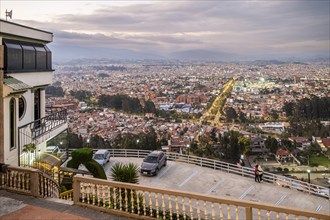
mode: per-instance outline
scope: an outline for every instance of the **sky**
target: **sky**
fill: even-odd
[[[30,1],[0,0],[1,19],[5,19],[5,10],[13,10],[13,17],[10,21],[49,31],[54,33],[54,41],[52,45],[59,48],[68,47],[84,47],[120,49],[162,55],[180,51],[193,50],[205,50],[243,55],[257,55],[261,56],[272,55],[276,56],[319,55],[326,55],[330,53],[330,0],[256,0],[246,1],[234,0],[200,1],[196,0],[184,1],[179,0],[147,1],[65,1],[46,0]]]

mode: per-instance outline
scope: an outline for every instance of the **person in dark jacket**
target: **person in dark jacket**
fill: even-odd
[[[263,170],[259,164],[257,170],[259,181],[259,182],[263,182],[262,175],[263,177]]]
[[[259,165],[257,164],[255,167],[254,171],[255,175],[255,182],[260,182],[258,170]]]

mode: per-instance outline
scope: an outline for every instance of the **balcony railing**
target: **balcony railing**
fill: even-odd
[[[321,219],[329,219],[329,215],[313,212],[287,208],[283,207],[233,199],[227,199],[206,195],[180,191],[163,189],[139,185],[92,178],[77,176],[73,177],[73,196],[74,204],[102,211],[137,219],[210,219],[281,219],[308,219],[312,218]]]
[[[59,127],[67,123],[67,110],[63,108],[46,107],[46,116],[37,120],[33,121],[18,128],[18,138],[19,156],[22,152],[23,148],[23,146],[27,144],[41,142],[43,141],[42,137]],[[43,139],[47,139],[49,137],[47,137]]]
[[[8,166],[5,172],[0,172],[0,189],[4,189],[8,191],[32,196],[45,198],[46,197],[59,198],[59,186],[57,182],[52,178],[46,174],[36,169],[20,167]]]
[[[218,170],[246,177],[254,178],[254,169],[249,167],[239,167],[235,164],[233,164],[217,160],[209,159],[206,158],[188,155],[169,152],[167,154],[168,160],[185,163],[197,165],[202,167],[206,167],[214,170]],[[275,174],[267,172],[263,172],[263,180],[272,184],[287,188],[298,190],[306,193],[321,196],[330,199],[329,194],[323,193],[330,189],[329,188],[294,179],[280,175]],[[112,157],[132,157],[143,158],[148,155],[149,151],[145,150],[125,149],[109,149]]]

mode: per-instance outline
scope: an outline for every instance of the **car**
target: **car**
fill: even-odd
[[[153,151],[150,153],[144,158],[142,163],[140,169],[141,174],[144,174],[156,176],[161,168],[166,166],[167,164],[167,158],[166,154],[162,151]]]
[[[47,146],[46,149],[46,153],[47,153],[58,156],[61,152],[60,148],[57,146]]]
[[[317,194],[324,197],[329,198],[330,190],[329,188],[325,188],[323,189],[319,189],[317,192]]]
[[[110,161],[110,151],[108,150],[99,150],[97,151],[96,151],[92,158],[93,159],[102,166],[103,166]]]

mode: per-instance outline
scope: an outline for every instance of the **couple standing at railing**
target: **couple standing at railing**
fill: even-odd
[[[254,171],[255,175],[255,181],[258,182],[263,182],[262,175],[263,177],[263,171],[260,165],[257,164],[255,167]]]

